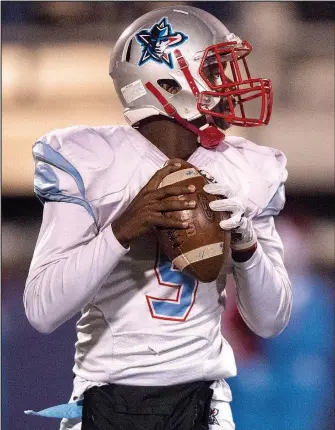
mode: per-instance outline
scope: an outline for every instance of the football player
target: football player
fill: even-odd
[[[145,14],[128,27],[116,43],[110,62],[110,73],[129,126],[79,126],[53,131],[40,138],[33,148],[35,163],[35,192],[44,204],[43,220],[24,293],[24,302],[28,320],[40,332],[49,333],[79,312],[74,370],[74,388],[68,407],[53,407],[44,414],[64,417],[60,429],[104,430],[111,429],[234,429],[230,406],[231,392],[225,379],[237,375],[233,351],[221,333],[221,317],[225,301],[225,274],[212,283],[202,283],[177,270],[167,258],[159,252],[153,227],[187,228],[188,220],[164,217],[164,212],[196,207],[196,202],[167,198],[194,192],[194,188],[176,184],[157,189],[163,178],[178,169],[180,160],[187,160],[212,179],[204,188],[207,193],[228,197],[210,203],[212,211],[230,211],[231,217],[220,224],[222,229],[232,231],[231,254],[231,270],[235,278],[238,308],[246,324],[260,337],[277,336],[288,323],[291,307],[291,287],[283,262],[283,245],[276,231],[274,218],[284,206],[284,185],[287,176],[285,156],[279,150],[259,146],[241,137],[225,137],[225,130],[232,125],[245,127],[260,126],[269,123],[272,104],[272,90],[270,80],[251,76],[247,61],[251,45],[232,33],[215,17],[197,8],[182,5],[162,8]]]

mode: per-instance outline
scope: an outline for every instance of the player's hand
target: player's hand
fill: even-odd
[[[164,212],[177,211],[196,207],[196,202],[181,199],[183,195],[192,193],[196,190],[194,185],[185,186],[174,184],[158,188],[164,177],[176,171],[181,167],[180,160],[176,159],[171,159],[166,166],[156,172],[146,185],[140,191],[122,215],[111,224],[113,232],[118,241],[126,248],[127,248],[132,240],[148,232],[154,226],[177,229],[184,229],[188,228],[188,223],[186,219],[169,218],[164,216]],[[167,198],[172,196],[182,196],[179,200],[175,199],[171,200]]]
[[[252,225],[252,221],[245,216],[245,206],[242,197],[238,195],[237,191],[233,189],[226,184],[206,184],[204,187],[204,191],[210,194],[225,196],[228,198],[213,201],[208,204],[213,211],[226,211],[231,212],[232,216],[228,219],[220,222],[220,227],[224,230],[232,230],[231,241],[231,248],[233,253],[255,251],[257,244],[257,237]]]

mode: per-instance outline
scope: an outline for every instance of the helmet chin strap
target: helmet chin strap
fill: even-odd
[[[161,104],[168,115],[173,118],[182,126],[197,135],[199,143],[204,147],[208,149],[215,147],[224,139],[225,135],[217,128],[211,115],[205,115],[208,127],[202,128],[204,127],[199,128],[189,122],[180,116],[174,106],[170,104],[160,91],[149,81],[145,85],[148,90],[154,95]],[[195,97],[197,97],[200,93],[198,88],[190,72],[186,61],[179,50],[175,50],[174,53],[180,68],[182,71]]]
[[[166,112],[169,116],[174,118],[180,125],[189,130],[198,136],[198,140],[200,144],[204,147],[208,149],[216,147],[224,138],[226,136],[215,125],[211,125],[207,122],[208,126],[204,129],[200,129],[183,118],[178,114],[174,106],[168,102],[166,98],[163,95],[151,82],[147,82],[145,85],[148,90],[154,95],[161,104]]]

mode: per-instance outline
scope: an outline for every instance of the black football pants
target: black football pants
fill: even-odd
[[[210,388],[211,382],[207,381],[163,387],[148,387],[117,385],[112,384],[99,387],[93,387],[84,393],[82,424],[82,430],[203,430],[208,429],[208,422],[211,400],[213,392]]]

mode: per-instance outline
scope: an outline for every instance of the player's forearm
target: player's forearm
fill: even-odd
[[[92,300],[119,261],[127,251],[116,240],[111,229],[107,228],[88,243],[74,250],[72,254],[65,258],[61,258],[49,264],[42,270],[38,267],[32,267],[27,280],[24,298],[24,303],[28,320],[39,332],[50,333],[67,320],[73,316]]]
[[[237,305],[242,316],[249,327],[257,334],[263,337],[272,337],[277,335],[284,329],[288,322],[291,310],[292,299],[291,286],[285,269],[281,264],[275,265],[265,253],[259,243],[257,249],[252,257],[248,261],[240,263],[234,262],[234,274],[237,290]]]

